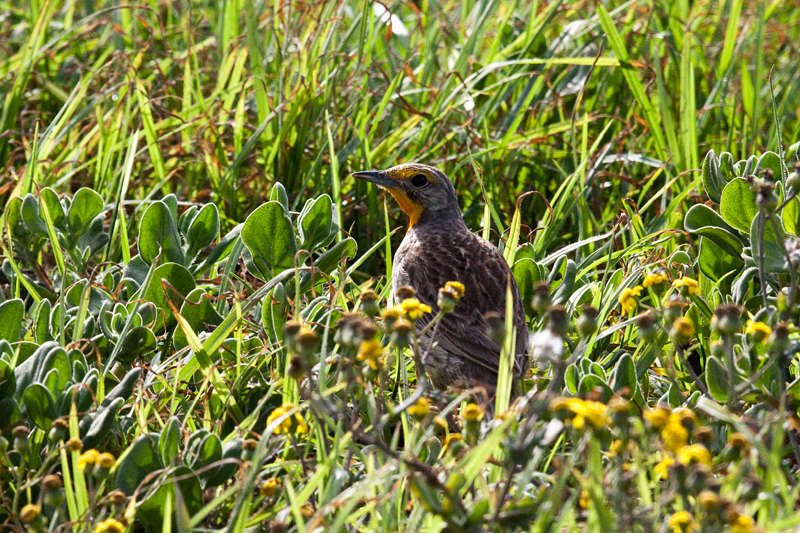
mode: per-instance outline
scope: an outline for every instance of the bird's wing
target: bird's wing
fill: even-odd
[[[488,312],[493,311],[505,316],[507,282],[511,282],[514,301],[514,323],[517,333],[515,360],[515,374],[519,375],[527,350],[527,331],[524,312],[516,283],[504,258],[492,244],[470,233],[470,237],[456,240],[445,232],[427,238],[424,246],[409,250],[401,265],[397,265],[403,279],[407,279],[416,290],[419,300],[432,308],[434,312],[418,320],[417,328],[423,328],[438,311],[437,301],[439,289],[449,281],[460,281],[465,287],[465,293],[453,312],[446,315],[441,319],[434,340],[445,350],[482,366],[496,374],[499,362],[500,347],[487,336],[487,324],[483,317]]]

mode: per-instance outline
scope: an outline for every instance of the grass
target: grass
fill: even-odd
[[[8,455],[0,459],[0,525],[13,530],[102,530],[112,518],[129,530],[399,531],[796,530],[798,486],[796,312],[798,184],[792,178],[800,137],[796,11],[789,3],[728,1],[587,3],[492,0],[397,2],[78,2],[0,0],[0,194],[3,260],[0,294],[0,425]],[[460,390],[418,399],[412,339],[395,338],[387,320],[346,314],[370,309],[370,288],[380,309],[390,307],[388,274],[406,219],[392,199],[349,173],[409,161],[435,164],[454,180],[467,224],[502,249],[525,296],[531,332],[551,343],[533,347],[535,364],[525,383],[528,394],[507,417],[483,421]],[[77,465],[83,452],[93,448],[113,454],[113,467]],[[546,304],[564,305],[570,328],[561,334]],[[532,304],[537,281],[547,283],[541,309]],[[385,347],[369,356],[364,343],[383,339]],[[649,286],[644,280],[659,272],[666,280]],[[629,296],[636,305],[626,314],[620,304]],[[451,413],[459,428],[437,423]]]

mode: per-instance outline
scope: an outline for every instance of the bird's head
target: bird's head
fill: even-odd
[[[413,163],[396,166],[386,170],[354,172],[353,176],[376,184],[387,190],[395,199],[403,211],[410,217],[409,227],[421,221],[441,220],[450,217],[457,217],[461,220],[461,215],[454,186],[443,172],[431,166]]]

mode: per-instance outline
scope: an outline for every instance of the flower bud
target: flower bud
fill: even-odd
[[[24,456],[30,451],[30,442],[28,437],[29,431],[27,427],[23,426],[18,426],[14,428],[12,433],[14,437],[14,449]]]
[[[663,318],[665,324],[671,324],[680,317],[682,316],[682,309],[685,304],[679,297],[671,297],[664,305],[664,311]]]
[[[446,288],[440,288],[438,292],[437,305],[443,313],[452,313],[459,299],[458,294],[455,290]]]
[[[742,311],[740,307],[736,305],[725,305],[717,307],[711,322],[711,328],[715,330],[722,335],[732,335],[740,331],[742,327],[741,315]]]
[[[63,419],[60,418],[53,421],[51,425],[51,429],[47,437],[53,442],[59,442],[63,441],[66,437],[68,433],[69,428],[67,422]]]
[[[576,323],[576,329],[581,336],[588,337],[598,330],[597,318],[599,311],[594,307],[587,305],[585,305],[582,310],[582,314],[578,319]]]
[[[399,307],[385,308],[381,313],[385,328],[390,331],[395,322],[402,317],[402,311]]]
[[[643,341],[647,343],[653,342],[656,338],[659,332],[659,328],[657,324],[655,316],[651,312],[647,312],[638,316],[636,320],[636,324],[638,328],[638,337]]]
[[[254,439],[245,439],[242,446],[241,459],[244,461],[250,461],[253,457],[253,455],[258,445],[258,441]]]
[[[560,305],[553,305],[548,308],[548,327],[555,335],[563,335],[567,333],[571,326],[568,313],[564,307]]]
[[[67,442],[67,447],[70,452],[81,452],[83,444],[79,438],[70,438]]]
[[[301,331],[302,327],[302,323],[297,320],[288,320],[284,325],[283,332],[284,330],[284,343],[288,350],[293,350],[295,346],[297,334]]]
[[[23,522],[32,526],[40,519],[41,515],[41,507],[37,505],[32,504],[28,504],[23,507],[20,512],[20,517]]]
[[[682,345],[689,341],[695,332],[694,327],[688,319],[680,317],[674,321],[670,332],[670,336],[677,345]]]
[[[692,434],[694,438],[697,442],[706,446],[710,445],[714,438],[714,433],[709,427],[705,426],[700,426],[695,428]]]
[[[417,291],[412,287],[406,285],[400,287],[395,291],[396,301],[402,302],[408,299],[412,299],[416,297]]]
[[[380,311],[378,302],[379,298],[377,294],[371,289],[367,289],[361,293],[359,306],[358,308],[360,312],[369,317],[377,316]]]
[[[770,335],[767,340],[768,345],[770,346],[770,350],[774,353],[780,353],[785,351],[789,346],[789,328],[786,324],[781,322],[775,325]]]
[[[550,294],[550,285],[547,281],[536,282],[533,288],[533,296],[531,306],[536,313],[540,315],[544,313],[550,306],[552,302]]]
[[[787,185],[793,189],[796,192],[800,191],[800,162],[796,162],[794,166],[793,172],[790,173],[787,178]]]
[[[64,499],[65,495],[61,478],[56,475],[50,474],[45,476],[42,482],[43,496],[43,502],[52,507],[58,507]]]
[[[770,183],[763,183],[759,188],[756,194],[756,204],[762,212],[769,214],[773,213],[778,204],[779,199],[772,189],[774,189],[774,185]]]
[[[391,328],[390,335],[390,342],[401,348],[409,347],[413,342],[413,331],[414,327],[413,324],[404,318],[400,318],[394,322]]]
[[[359,314],[353,313],[344,313],[337,323],[337,329],[334,340],[343,346],[356,347],[361,343],[360,326],[362,318]]]

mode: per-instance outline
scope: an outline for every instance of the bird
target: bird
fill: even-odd
[[[390,192],[409,219],[408,229],[395,255],[392,271],[392,289],[395,296],[408,286],[416,291],[416,298],[432,310],[415,321],[417,332],[424,332],[419,338],[423,366],[435,388],[443,391],[451,387],[483,390],[479,396],[488,406],[496,391],[501,348],[488,332],[487,315],[499,316],[504,322],[508,284],[513,298],[513,327],[516,331],[513,372],[514,391],[528,366],[528,334],[524,308],[516,281],[504,257],[495,245],[472,232],[463,220],[455,188],[445,173],[435,167],[416,163],[406,163],[388,169],[354,172],[352,176],[372,183]],[[454,280],[464,285],[465,290],[452,312],[443,315],[437,327],[425,329],[438,312],[438,290]]]

